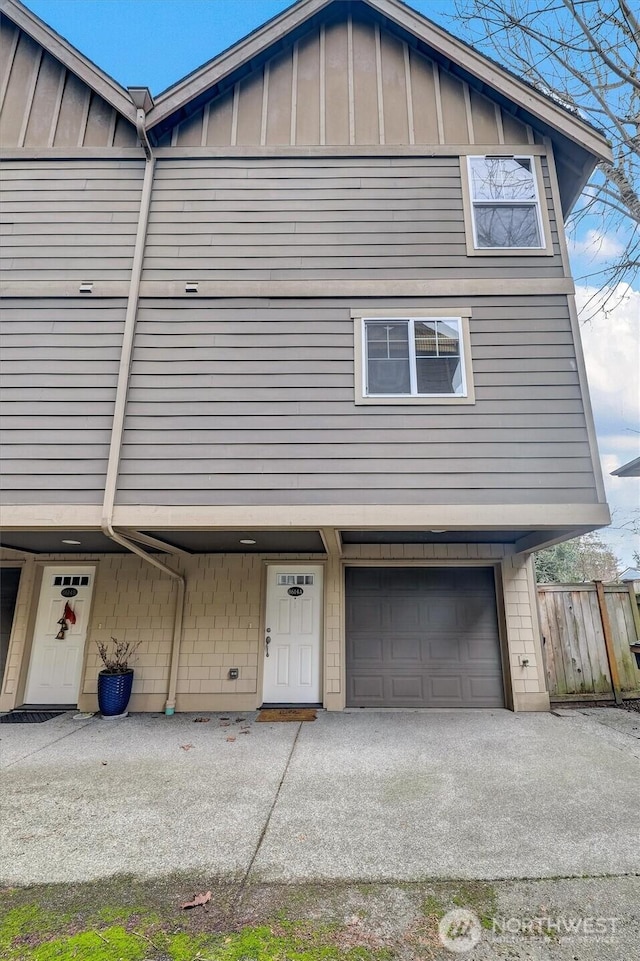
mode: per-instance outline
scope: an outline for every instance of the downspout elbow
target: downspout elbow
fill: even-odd
[[[145,152],[147,160],[150,160],[152,156],[152,150],[146,128],[146,115],[144,109],[138,108],[136,112],[136,128],[140,142]]]

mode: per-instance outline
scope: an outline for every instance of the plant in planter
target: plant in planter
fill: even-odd
[[[134,672],[130,662],[141,642],[120,641],[116,638],[111,637],[111,643],[96,641],[96,645],[105,668],[98,673],[98,700],[100,711],[104,717],[113,717],[125,715],[130,697],[133,683]]]

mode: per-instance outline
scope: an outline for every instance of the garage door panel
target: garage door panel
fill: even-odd
[[[366,704],[366,706],[378,705],[382,706],[385,700],[385,678],[379,674],[371,675],[364,673],[360,673],[351,678],[350,691],[353,698]]]
[[[352,635],[351,644],[352,661],[366,668],[368,663],[376,664],[385,660],[385,654],[382,636],[369,637],[371,636]]]
[[[495,645],[495,640],[492,638],[477,638],[468,639],[464,644],[466,661],[467,660],[479,665],[486,664],[495,669],[495,656],[496,652]]]
[[[423,679],[421,675],[397,675],[389,678],[389,686],[388,696],[396,703],[403,701],[410,701],[412,706],[417,702],[422,702],[424,698]]]
[[[504,704],[503,681],[497,620],[493,569],[489,568],[347,568],[347,702],[348,706],[467,707],[500,707]]]
[[[393,636],[386,648],[390,654],[390,660],[393,665],[399,662],[408,662],[418,664],[422,663],[422,649],[421,638],[414,636]]]
[[[501,700],[503,696],[503,692],[502,677],[491,676],[476,676],[468,678],[468,697],[476,703],[485,700],[493,702],[496,698]],[[489,704],[486,706],[493,706],[493,704]]]
[[[435,675],[428,678],[428,687],[429,699],[433,702],[432,706],[458,706],[463,696],[463,689],[462,680],[459,675],[447,674],[440,675]]]
[[[452,661],[458,662],[460,658],[460,645],[457,641],[457,637],[455,636],[434,637],[426,640],[427,654],[425,661],[435,662],[440,664]]]
[[[380,626],[381,620],[381,601],[371,598],[356,596],[352,600],[347,612],[347,629],[358,632],[373,630]]]

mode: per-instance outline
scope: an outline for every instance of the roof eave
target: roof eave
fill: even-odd
[[[552,127],[590,152],[600,161],[613,161],[611,149],[604,135],[578,117],[556,105],[549,99],[515,77],[430,21],[430,35],[427,42],[440,55],[451,60],[527,112]],[[422,16],[397,0],[361,0],[366,4],[406,30],[420,36]]]
[[[136,110],[126,90],[107,74],[85,57],[63,38],[42,21],[18,0],[0,0],[0,11],[69,70],[83,81],[118,112],[132,123],[136,123]]]
[[[612,476],[625,477],[636,477],[640,476],[640,457],[638,457],[611,472]]]

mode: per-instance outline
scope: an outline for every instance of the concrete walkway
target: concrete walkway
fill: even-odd
[[[637,830],[640,771],[639,715],[607,709],[558,717],[550,714],[513,714],[505,711],[320,714],[314,723],[255,723],[255,715],[210,715],[207,723],[194,723],[194,715],[137,715],[116,722],[95,718],[76,722],[70,714],[40,725],[0,725],[0,882],[7,884],[84,881],[121,874],[152,878],[176,872],[192,872],[230,881],[386,880],[417,881],[433,878],[539,878],[578,875],[622,875],[640,872],[640,835]]]

